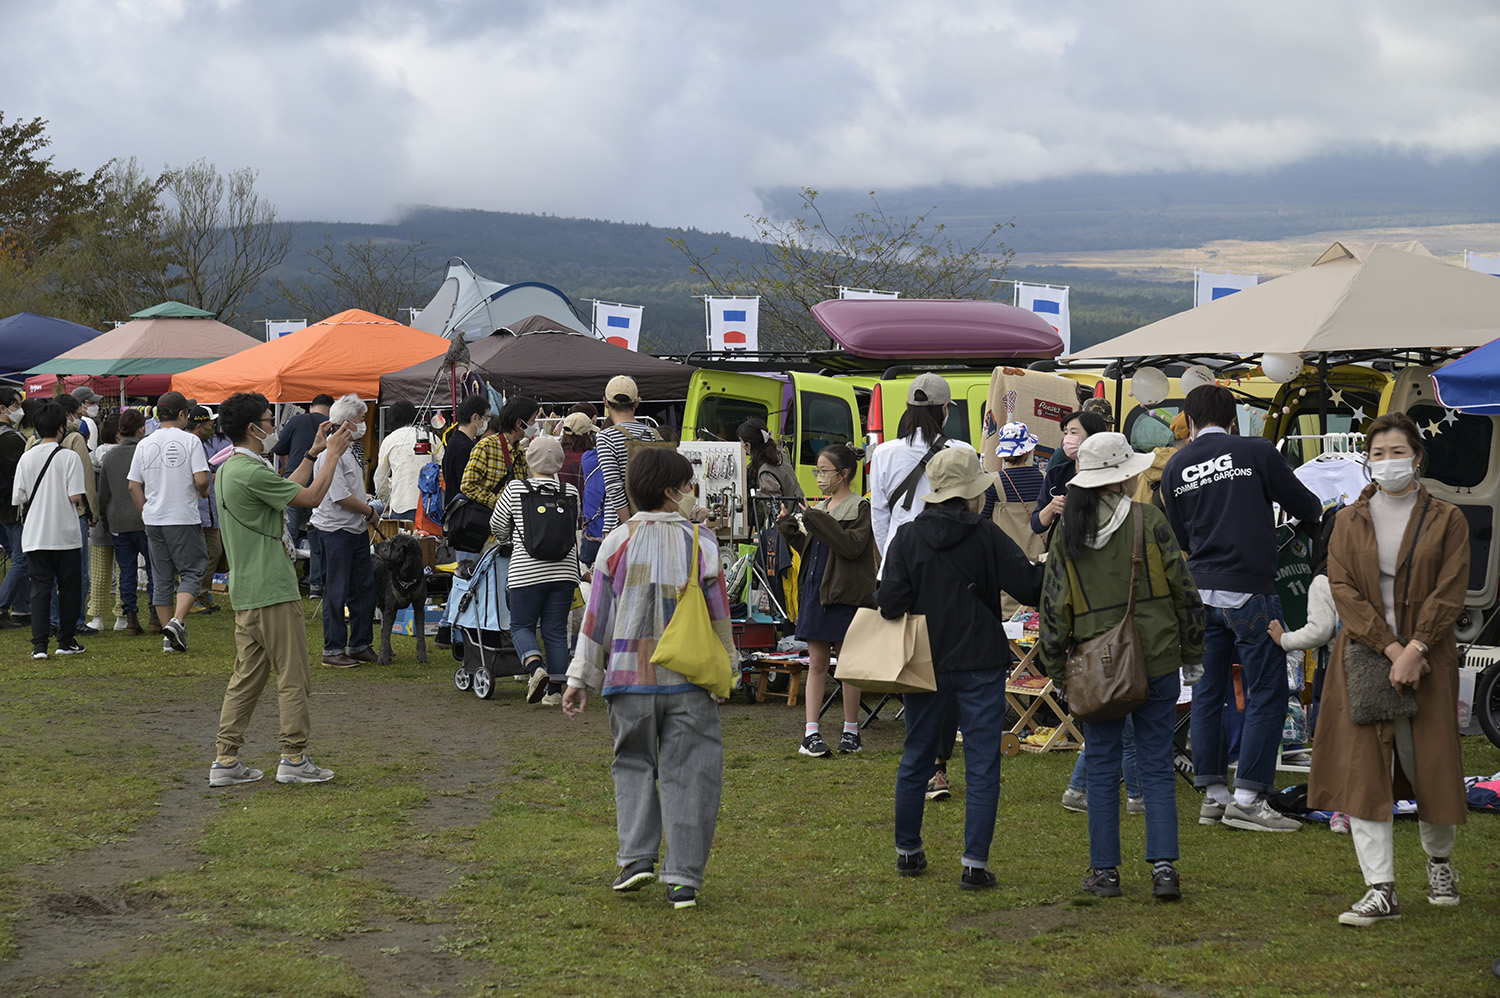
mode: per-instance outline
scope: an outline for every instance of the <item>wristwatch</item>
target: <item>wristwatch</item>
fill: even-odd
[[[1427,645],[1421,641],[1416,639],[1412,639],[1409,643],[1416,646],[1423,656],[1429,653],[1429,649]]]

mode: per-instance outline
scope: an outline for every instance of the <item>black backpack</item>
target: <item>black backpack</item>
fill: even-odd
[[[560,561],[575,548],[578,517],[577,500],[569,495],[561,484],[548,483],[539,485],[527,481],[518,498],[523,526],[522,545],[532,559],[542,561]]]

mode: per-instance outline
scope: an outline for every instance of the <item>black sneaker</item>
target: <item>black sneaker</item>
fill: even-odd
[[[650,859],[640,859],[625,866],[612,885],[615,891],[624,892],[634,891],[655,879],[654,866],[654,861]]]
[[[1083,890],[1101,897],[1116,897],[1121,895],[1120,877],[1117,868],[1095,868],[1083,881]]]
[[[799,754],[818,758],[830,756],[833,752],[817,731],[804,737],[799,750]]]
[[[1154,897],[1163,900],[1177,900],[1181,898],[1180,876],[1175,867],[1168,866],[1155,869],[1152,876],[1152,892]]]
[[[966,866],[961,877],[960,886],[962,890],[981,890],[995,887],[997,882],[995,875],[986,869]]]
[[[184,625],[175,617],[163,626],[164,640],[167,646],[164,650],[187,652],[187,633]]]
[[[838,752],[842,754],[850,754],[862,751],[862,744],[861,735],[857,732],[850,732],[846,731],[842,733],[838,748]]]
[[[921,875],[927,865],[924,851],[919,851],[910,855],[898,854],[896,868],[898,875],[912,877]]]
[[[98,629],[86,624],[75,626],[74,635],[94,635],[99,633]]]
[[[57,654],[62,655],[73,655],[85,653],[86,649],[75,640],[68,643],[60,643],[57,649]]]
[[[696,906],[696,890],[692,887],[684,885],[669,885],[665,896],[675,909],[687,908]]]

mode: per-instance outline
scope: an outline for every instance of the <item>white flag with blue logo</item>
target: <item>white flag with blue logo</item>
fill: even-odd
[[[1465,250],[1465,265],[1468,269],[1477,270],[1495,276],[1500,276],[1500,256],[1485,256]]]
[[[1258,285],[1258,274],[1212,273],[1197,269],[1195,273],[1195,291],[1194,308]]]
[[[758,319],[759,297],[746,297],[724,298],[706,297],[709,350],[717,351],[758,351]]]
[[[1069,288],[1043,285],[1034,285],[1016,282],[1014,303],[1019,307],[1032,311],[1054,328],[1062,339],[1064,356],[1071,352],[1071,337],[1069,303]]]
[[[638,350],[643,307],[594,301],[593,325],[596,336],[612,344],[631,350]]]

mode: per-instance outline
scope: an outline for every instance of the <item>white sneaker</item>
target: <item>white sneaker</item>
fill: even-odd
[[[117,616],[113,628],[114,631],[119,632],[126,631],[129,627],[129,622],[127,618],[123,616]]]
[[[1064,809],[1075,812],[1087,813],[1087,800],[1086,793],[1075,790],[1069,786],[1061,797],[1061,805]]]
[[[1365,895],[1351,906],[1349,910],[1339,915],[1338,920],[1340,924],[1359,926],[1369,926],[1381,921],[1401,919],[1401,912],[1392,883],[1372,885]]]
[[[215,762],[211,764],[208,784],[212,787],[219,787],[258,781],[263,778],[263,771],[249,767],[240,760],[236,760],[233,764],[226,765]]]
[[[563,695],[560,693],[548,693],[541,698],[540,703],[545,706],[560,706],[563,701]]]
[[[279,763],[276,782],[286,784],[326,782],[334,777],[334,771],[318,767],[310,758],[303,754],[299,761],[289,761],[283,757]]]
[[[1427,862],[1427,868],[1429,879],[1429,889],[1428,900],[1431,904],[1441,906],[1457,906],[1459,902],[1459,894],[1456,887],[1458,877],[1449,862],[1435,862],[1429,858]]]
[[[1225,806],[1222,822],[1224,826],[1245,830],[1264,832],[1294,832],[1300,830],[1302,822],[1282,814],[1271,807],[1262,796],[1252,805],[1242,805],[1237,802],[1231,802]]]

